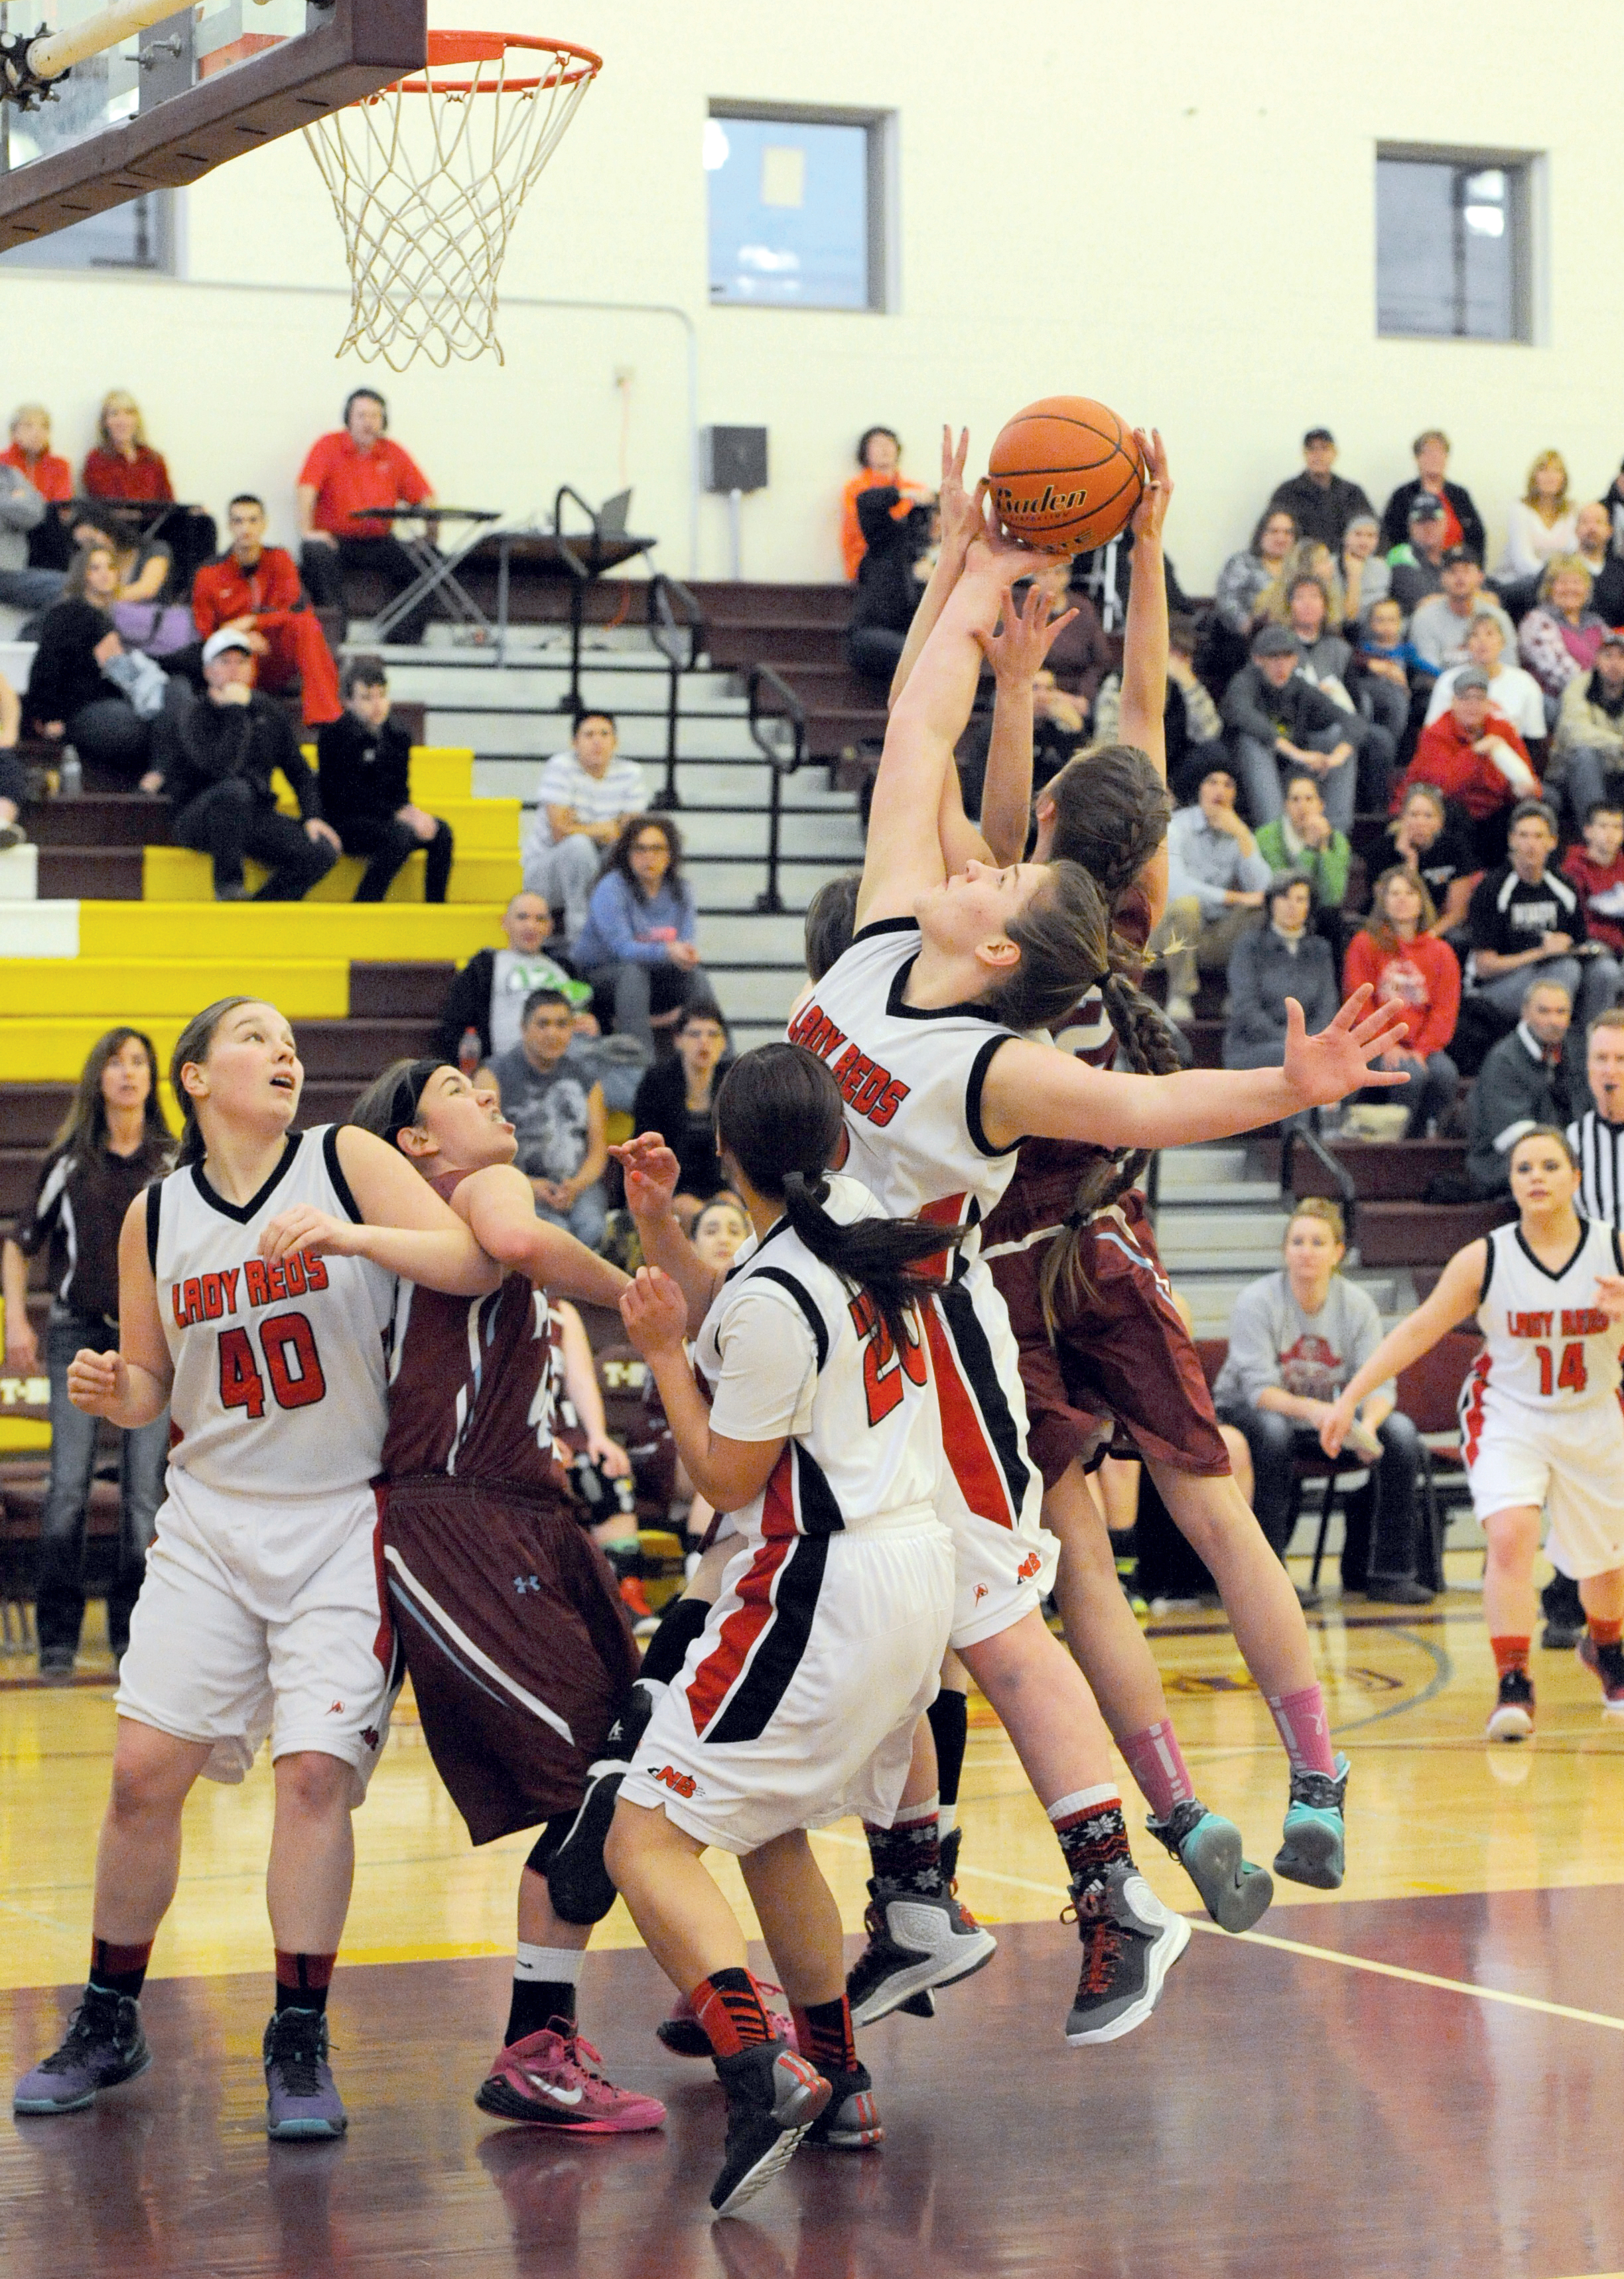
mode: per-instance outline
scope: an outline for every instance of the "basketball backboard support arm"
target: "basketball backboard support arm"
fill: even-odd
[[[424,65],[427,47],[425,0],[307,0],[304,32],[141,109],[124,123],[0,174],[0,250],[31,242],[157,188],[186,187],[221,164],[381,90]],[[177,23],[173,17],[152,28],[158,35]],[[142,35],[142,50],[158,43]]]

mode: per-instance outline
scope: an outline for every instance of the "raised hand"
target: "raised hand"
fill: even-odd
[[[1409,1082],[1408,1072],[1378,1068],[1372,1063],[1406,1041],[1406,1015],[1402,1005],[1392,1000],[1370,1014],[1366,1009],[1373,993],[1367,983],[1348,998],[1327,1028],[1310,1038],[1299,1001],[1286,997],[1287,1030],[1283,1073],[1302,1106],[1329,1105],[1364,1086],[1385,1087]]]
[[[257,1254],[265,1260],[277,1261],[297,1250],[311,1256],[354,1255],[357,1247],[357,1228],[350,1222],[341,1219],[303,1203],[274,1216],[262,1230]]]
[[[975,636],[1000,683],[1031,684],[1060,632],[1077,616],[1075,607],[1053,618],[1053,601],[1036,578],[1021,609],[1006,606],[996,634],[975,629]]]
[[[660,1270],[640,1267],[636,1276],[621,1296],[620,1309],[628,1337],[640,1354],[647,1360],[683,1349],[688,1311],[686,1301],[675,1280]]]
[[[1150,475],[1130,524],[1136,541],[1144,539],[1159,543],[1173,488],[1165,447],[1158,430],[1135,429],[1133,438]]]
[[[647,1132],[626,1142],[609,1147],[609,1154],[623,1166],[627,1207],[634,1219],[661,1217],[669,1212],[679,1178],[680,1167],[675,1153],[666,1146],[661,1134]]]
[[[78,1351],[69,1366],[66,1381],[69,1400],[81,1413],[99,1416],[110,1416],[119,1408],[129,1388],[128,1369],[117,1352],[96,1353],[88,1347]]]
[[[955,448],[950,426],[944,425],[942,441],[942,473],[938,502],[943,555],[956,556],[961,564],[972,541],[985,531],[979,503],[979,492],[973,494],[965,488],[964,473],[969,445],[968,429],[961,429]]]

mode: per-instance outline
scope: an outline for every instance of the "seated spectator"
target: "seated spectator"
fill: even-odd
[[[1391,593],[1391,569],[1379,551],[1379,524],[1373,511],[1353,515],[1344,532],[1339,562],[1343,595],[1344,622],[1352,637],[1354,627],[1367,620],[1372,609]]]
[[[1245,649],[1259,625],[1258,609],[1261,596],[1279,578],[1281,566],[1297,541],[1298,530],[1294,516],[1283,508],[1271,507],[1259,520],[1247,549],[1229,556],[1220,571],[1214,603],[1218,619]]]
[[[1482,878],[1472,895],[1466,925],[1471,951],[1465,981],[1467,997],[1491,1006],[1509,1027],[1521,1008],[1528,982],[1535,977],[1559,981],[1587,1022],[1612,1005],[1618,997],[1620,972],[1618,963],[1590,936],[1581,893],[1550,864],[1559,842],[1555,815],[1543,801],[1527,798],[1513,807],[1507,840],[1508,861]]]
[[[1303,766],[1321,779],[1328,810],[1338,828],[1349,829],[1354,814],[1357,777],[1353,762],[1366,726],[1299,673],[1300,643],[1287,628],[1267,625],[1252,638],[1251,661],[1233,678],[1224,694],[1221,712],[1231,736],[1237,771],[1254,821],[1268,821],[1281,812],[1283,772]]]
[[[1575,556],[1559,556],[1548,565],[1540,581],[1538,603],[1525,614],[1517,633],[1521,656],[1551,702],[1547,712],[1553,712],[1569,681],[1593,668],[1607,625],[1590,604],[1592,582],[1589,570]]]
[[[1400,811],[1388,827],[1395,861],[1408,870],[1424,886],[1438,914],[1429,931],[1444,935],[1464,925],[1473,885],[1480,867],[1475,860],[1470,833],[1461,817],[1433,785],[1418,780],[1406,792]]]
[[[1164,721],[1168,781],[1180,799],[1192,799],[1212,761],[1225,766],[1222,723],[1218,709],[1195,669],[1198,636],[1194,620],[1182,616],[1170,620]],[[1100,744],[1116,743],[1120,737],[1121,674],[1113,670],[1101,683],[1093,710],[1092,741]]]
[[[1514,725],[1490,706],[1487,673],[1471,664],[1458,670],[1449,710],[1422,731],[1414,754],[1393,795],[1393,812],[1400,810],[1413,784],[1429,783],[1463,810],[1472,824],[1475,850],[1482,862],[1498,860],[1504,817],[1514,801],[1537,796],[1540,787],[1526,747]]]
[[[67,573],[63,597],[43,616],[31,666],[25,710],[40,733],[53,742],[71,744],[83,762],[108,766],[133,779],[148,770],[152,733],[151,717],[143,717],[111,671],[127,654],[111,615],[119,580],[111,547],[94,544],[80,550]]]
[[[1222,758],[1208,765],[1199,782],[1195,805],[1177,808],[1169,822],[1168,834],[1168,899],[1163,918],[1149,938],[1148,954],[1163,958],[1168,973],[1168,1017],[1180,1024],[1191,1020],[1199,971],[1224,971],[1242,933],[1256,925],[1271,872],[1249,828],[1236,810],[1237,779]]]
[[[1467,1170],[1473,1189],[1479,1196],[1509,1195],[1509,1153],[1525,1132],[1544,1124],[1565,1130],[1585,1105],[1584,1080],[1574,1055],[1571,994],[1562,981],[1544,976],[1526,983],[1517,1027],[1492,1047],[1483,1062],[1471,1095]]]
[[[1571,810],[1582,817],[1624,773],[1624,633],[1608,631],[1599,643],[1593,667],[1571,678],[1562,691],[1553,738],[1553,760],[1561,775]]]
[[[366,858],[366,867],[354,898],[356,902],[379,902],[403,863],[421,847],[425,853],[425,900],[431,903],[444,903],[453,861],[454,841],[450,825],[412,802],[410,792],[410,745],[406,732],[390,719],[391,702],[386,670],[380,657],[351,659],[343,674],[344,709],[338,718],[322,725],[318,740],[322,809],[347,854]]]
[[[560,994],[577,1015],[592,1004],[591,986],[579,980],[568,959],[548,947],[554,923],[546,898],[525,888],[510,899],[500,922],[507,947],[478,950],[454,978],[441,1010],[437,1050],[447,1063],[461,1063],[463,1040],[471,1029],[479,1040],[479,1064],[487,1063],[518,1046],[524,1002],[538,988]]]
[[[535,811],[521,853],[525,887],[543,897],[555,913],[563,911],[563,940],[573,944],[586,924],[587,907],[608,852],[631,819],[641,811],[648,795],[643,771],[634,762],[617,756],[617,729],[614,716],[604,710],[586,709],[577,716],[571,750],[549,756],[538,779]]]
[[[433,504],[432,486],[408,454],[388,437],[386,400],[376,391],[363,387],[352,391],[345,404],[342,428],[325,434],[312,446],[300,472],[296,491],[301,544],[300,568],[306,588],[317,607],[345,610],[344,580],[351,572],[370,572],[384,580],[392,598],[416,581],[420,572],[389,524],[362,510]],[[390,630],[390,641],[412,646],[422,642],[430,609],[425,602]]]
[[[1229,1004],[1222,1047],[1223,1064],[1230,1070],[1282,1066],[1287,1029],[1286,998],[1295,998],[1301,1006],[1311,1034],[1334,1018],[1340,1002],[1335,961],[1329,943],[1311,927],[1312,891],[1306,876],[1290,871],[1275,874],[1265,892],[1265,922],[1239,938],[1229,964]]]
[[[1490,709],[1513,722],[1536,761],[1547,735],[1544,701],[1538,683],[1514,661],[1515,648],[1507,643],[1505,617],[1498,611],[1481,609],[1471,618],[1466,637],[1464,659],[1449,664],[1437,675],[1425,715],[1425,725],[1442,717],[1450,708],[1460,671],[1467,664],[1480,669],[1486,677]]]
[[[1436,937],[1437,913],[1424,884],[1409,867],[1400,863],[1383,872],[1376,881],[1370,916],[1349,945],[1344,969],[1344,994],[1369,983],[1374,991],[1374,1005],[1400,1002],[1407,1013],[1404,1043],[1379,1058],[1379,1068],[1406,1070],[1412,1081],[1400,1090],[1369,1091],[1367,1096],[1383,1105],[1402,1105],[1408,1111],[1407,1138],[1430,1137],[1447,1115],[1459,1086],[1459,1072],[1447,1049],[1453,1038],[1459,1009],[1461,981],[1459,963],[1450,945]]]
[[[196,568],[217,553],[217,532],[213,518],[199,509],[178,505],[165,462],[148,443],[140,409],[127,391],[114,389],[104,397],[98,416],[98,442],[85,459],[80,483],[87,497],[102,501],[169,504],[172,511],[142,526],[148,537],[165,536],[179,568],[180,589],[185,594]],[[155,598],[144,594],[134,598]]]
[[[1612,541],[1615,550],[1624,552],[1624,464],[1598,503],[1608,514]]]
[[[513,1124],[517,1140],[517,1165],[531,1181],[539,1217],[566,1229],[592,1249],[603,1239],[608,1201],[602,1183],[608,1163],[606,1110],[601,1086],[586,1082],[567,1058],[573,1033],[573,1014],[562,993],[543,988],[532,993],[524,1005],[519,1044],[491,1064],[503,1115]]]
[[[1442,565],[1446,549],[1447,519],[1440,503],[1428,495],[1417,499],[1409,510],[1407,542],[1389,553],[1392,594],[1408,617],[1426,599],[1442,591]]]
[[[0,853],[25,842],[27,835],[19,819],[20,810],[27,796],[27,775],[17,755],[21,717],[20,702],[8,680],[0,673]]]
[[[1291,624],[1291,596],[1300,581],[1306,579],[1318,582],[1325,592],[1328,625],[1334,627],[1341,624],[1345,602],[1335,557],[1319,541],[1299,540],[1290,549],[1271,581],[1258,598],[1255,615],[1258,623]]]
[[[1056,614],[1070,610],[1076,612],[1070,623],[1062,626],[1049,648],[1046,664],[1055,688],[1079,707],[1085,725],[1092,720],[1100,687],[1114,666],[1114,653],[1092,598],[1074,581],[1075,562],[1064,560],[1048,578]],[[1105,740],[1095,729],[1092,740]]]
[[[1282,815],[1260,827],[1256,835],[1258,851],[1273,873],[1286,871],[1309,880],[1315,917],[1332,917],[1341,911],[1346,896],[1352,860],[1350,840],[1329,823],[1317,777],[1305,771],[1287,777]],[[1321,926],[1335,947],[1340,948],[1340,934]]]
[[[10,426],[10,442],[0,461],[24,474],[51,510],[28,534],[28,564],[31,568],[65,572],[72,556],[74,488],[70,462],[50,450],[50,417],[45,406],[25,403],[13,413]]]
[[[342,711],[336,668],[318,619],[306,603],[293,556],[283,549],[265,545],[266,513],[261,499],[241,493],[231,501],[227,515],[232,544],[226,555],[198,570],[192,587],[192,613],[201,639],[226,627],[248,633],[257,664],[257,684],[267,694],[278,694],[299,681],[303,724],[308,727],[337,720]]]
[[[1572,846],[1563,854],[1561,873],[1579,890],[1590,938],[1600,942],[1615,959],[1624,960],[1624,804],[1615,796],[1612,802],[1599,797],[1584,810],[1582,843]]]
[[[576,962],[601,1000],[612,1001],[616,1031],[635,1037],[652,1051],[654,1026],[671,1027],[684,1007],[697,997],[713,998],[695,946],[696,914],[693,894],[681,871],[682,841],[676,827],[665,816],[640,815],[628,820],[609,851],[602,876],[591,895],[586,924],[573,947]]]
[[[1592,576],[1590,605],[1610,627],[1624,625],[1624,561],[1613,548],[1611,519],[1605,506],[1594,502],[1580,506],[1575,516],[1576,538],[1574,552]]]
[[[1272,1546],[1283,1559],[1290,1525],[1295,1461],[1298,1454],[1319,1456],[1318,1432],[1337,1395],[1382,1340],[1381,1316],[1370,1294],[1339,1274],[1346,1242],[1340,1209],[1329,1200],[1307,1197],[1296,1204],[1283,1240],[1283,1270],[1263,1277],[1243,1290],[1234,1305],[1226,1360],[1213,1389],[1219,1416],[1245,1434],[1253,1467],[1253,1509]],[[1358,1414],[1372,1469],[1371,1492],[1346,1500],[1341,1577],[1344,1590],[1361,1591],[1378,1602],[1419,1605],[1433,1596],[1416,1579],[1419,1437],[1412,1422],[1396,1409],[1396,1385],[1390,1379],[1367,1397]]]
[[[1361,487],[1333,473],[1337,450],[1331,431],[1322,426],[1310,429],[1303,437],[1304,472],[1278,484],[1269,502],[1270,510],[1283,509],[1292,514],[1297,529],[1302,537],[1316,540],[1336,554],[1340,551],[1346,527],[1356,514],[1371,514],[1370,503]]]
[[[1412,673],[1430,679],[1433,669],[1406,639],[1405,616],[1397,600],[1388,595],[1371,605],[1359,649],[1362,671],[1385,679],[1390,686],[1409,692]]]
[[[923,503],[911,502],[894,482],[862,492],[857,500],[857,516],[866,541],[846,633],[846,655],[851,669],[862,678],[888,689],[930,570],[924,557],[932,541],[933,510]]]
[[[27,611],[30,616],[48,609],[61,598],[65,579],[60,570],[28,567],[30,534],[46,519],[46,503],[27,478],[5,458],[0,458],[0,604]]]
[[[1485,529],[1467,490],[1444,480],[1451,448],[1448,437],[1436,428],[1419,434],[1413,448],[1417,467],[1417,478],[1396,488],[1387,503],[1383,523],[1383,541],[1390,551],[1403,545],[1407,538],[1412,508],[1424,497],[1435,502],[1444,515],[1443,547],[1465,546],[1482,563],[1486,554]]]
[[[252,687],[253,658],[243,633],[222,629],[203,644],[204,695],[166,710],[154,740],[155,770],[142,785],[165,793],[173,804],[171,834],[174,843],[210,854],[217,902],[245,899],[244,857],[252,856],[271,872],[254,900],[298,901],[330,870],[340,850],[338,835],[321,816],[317,776],[305,761],[284,710]],[[278,812],[272,771],[280,770],[299,804],[300,822]]]
[[[701,1206],[727,1185],[716,1147],[713,1100],[730,1047],[726,1025],[715,1003],[698,998],[685,1008],[675,1032],[675,1053],[650,1068],[639,1084],[633,1110],[635,1133],[660,1132],[678,1160],[678,1193]]]
[[[913,504],[930,498],[930,492],[899,472],[902,448],[895,432],[883,426],[868,428],[859,441],[856,456],[860,472],[846,482],[842,494],[840,541],[844,573],[848,582],[855,579],[868,546],[858,516],[858,498],[867,489],[879,487],[893,489],[900,495],[892,512],[897,518],[904,518]]]
[[[1482,567],[1475,556],[1461,547],[1446,551],[1440,563],[1441,591],[1420,602],[1410,618],[1407,638],[1433,671],[1468,662],[1467,640],[1472,623],[1479,615],[1489,614],[1499,623],[1506,655],[1515,652],[1516,629],[1493,596],[1485,588]]]
[[[1508,508],[1505,545],[1496,574],[1496,582],[1513,617],[1520,618],[1531,603],[1540,578],[1553,556],[1574,553],[1577,546],[1576,508],[1568,493],[1568,472],[1559,451],[1541,451],[1530,467],[1525,494]]]
[[[1288,593],[1288,629],[1295,633],[1302,646],[1298,671],[1361,723],[1357,733],[1359,807],[1379,811],[1387,805],[1398,749],[1408,720],[1409,700],[1379,676],[1367,676],[1348,640],[1337,629],[1334,608],[1323,578],[1306,573],[1293,579]]]

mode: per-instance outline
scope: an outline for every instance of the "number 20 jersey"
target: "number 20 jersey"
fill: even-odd
[[[1623,1272],[1618,1236],[1610,1224],[1581,1219],[1582,1237],[1572,1260],[1559,1274],[1551,1273],[1533,1255],[1518,1225],[1499,1226],[1488,1234],[1488,1263],[1476,1317],[1486,1345],[1469,1375],[1462,1397],[1488,1393],[1543,1412],[1582,1408],[1618,1394],[1620,1380],[1620,1350],[1624,1324],[1610,1321],[1596,1304],[1597,1277]]]
[[[223,1492],[280,1499],[328,1495],[364,1486],[379,1475],[387,1418],[387,1351],[395,1299],[395,1277],[367,1261],[346,1257],[308,1259],[296,1255],[273,1265],[257,1256],[262,1228],[277,1215],[302,1202],[340,1218],[361,1219],[336,1156],[336,1125],[290,1136],[276,1169],[248,1204],[234,1206],[213,1191],[200,1164],[179,1170],[147,1189],[147,1244],[172,1366],[171,1465]]]

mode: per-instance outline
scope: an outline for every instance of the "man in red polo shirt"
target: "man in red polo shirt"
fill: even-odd
[[[289,552],[264,543],[267,516],[262,500],[243,493],[232,500],[227,512],[232,548],[224,556],[198,569],[194,583],[191,606],[201,640],[226,628],[245,633],[257,661],[257,684],[274,694],[297,676],[302,684],[303,723],[316,727],[340,717],[341,710],[335,664],[316,615],[304,605],[298,572]]]
[[[1514,802],[1539,795],[1540,786],[1527,748],[1514,725],[1490,707],[1486,672],[1470,664],[1455,677],[1450,709],[1423,730],[1408,768],[1395,787],[1390,812],[1398,815],[1414,784],[1428,783],[1464,810],[1471,824],[1477,861],[1489,866],[1503,859],[1505,817]]]
[[[318,607],[343,607],[343,576],[348,570],[372,569],[388,581],[392,594],[403,590],[419,573],[388,525],[358,512],[359,509],[418,505],[433,503],[429,482],[407,453],[387,436],[387,405],[378,392],[360,388],[346,401],[343,428],[323,436],[312,446],[299,476],[297,495],[302,546],[300,566],[307,589]],[[394,628],[392,640],[410,644],[420,643],[428,614],[426,606]]]

